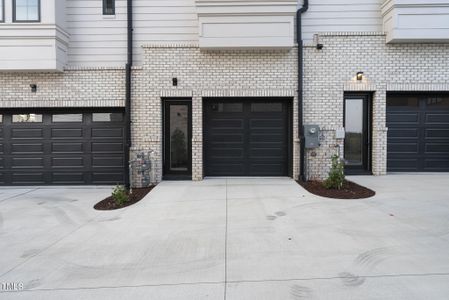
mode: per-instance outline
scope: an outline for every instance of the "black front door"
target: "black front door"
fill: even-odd
[[[370,173],[370,143],[371,139],[370,134],[370,97],[367,93],[360,95],[346,95],[345,98],[344,108],[345,114],[344,113],[345,138],[344,149],[345,171],[348,174],[365,174]]]
[[[191,140],[191,100],[165,100],[164,103],[164,179],[182,179],[191,177],[191,147],[192,149]]]

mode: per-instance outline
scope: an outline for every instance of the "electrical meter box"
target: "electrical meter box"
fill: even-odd
[[[335,138],[338,139],[345,139],[345,128],[338,128],[337,130],[336,128],[335,134]]]
[[[305,146],[305,148],[310,149],[318,148],[320,145],[319,139],[320,135],[320,129],[318,125],[304,125]]]

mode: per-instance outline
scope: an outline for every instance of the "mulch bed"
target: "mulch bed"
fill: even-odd
[[[323,197],[339,199],[359,199],[368,198],[374,196],[375,192],[367,188],[350,181],[345,181],[343,186],[341,190],[335,189],[326,189],[321,181],[310,181],[306,182],[298,181],[298,183],[308,191],[313,194],[318,195]]]
[[[131,193],[129,196],[129,200],[123,205],[117,205],[113,198],[110,196],[99,202],[94,206],[94,209],[99,210],[113,210],[123,208],[134,204],[138,202],[144,198],[154,187],[155,186],[150,186],[152,187],[138,188],[133,188]]]

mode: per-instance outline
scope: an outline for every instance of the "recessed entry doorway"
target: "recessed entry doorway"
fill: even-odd
[[[191,179],[192,173],[192,124],[191,99],[163,99],[163,132],[164,140],[163,175],[164,179]]]
[[[347,174],[371,174],[371,94],[345,94],[344,101],[344,117],[345,137],[344,150],[345,172]]]

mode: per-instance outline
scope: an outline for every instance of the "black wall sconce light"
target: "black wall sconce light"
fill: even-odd
[[[174,86],[178,86],[178,79],[176,78],[172,78],[172,85]]]
[[[35,84],[30,84],[31,91],[32,93],[36,93],[37,91],[37,85]]]
[[[357,81],[362,81],[363,80],[363,76],[365,74],[362,72],[357,72],[357,73],[356,77]]]
[[[325,45],[319,43],[316,45],[316,49],[318,50],[322,50],[324,46]]]

